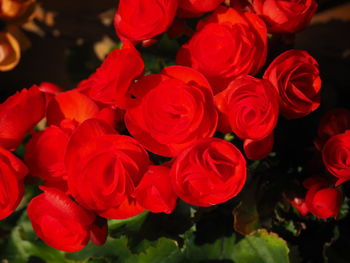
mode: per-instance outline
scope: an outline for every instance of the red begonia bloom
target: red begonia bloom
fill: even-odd
[[[319,67],[317,62],[308,52],[301,50],[289,50],[276,57],[264,73],[264,78],[270,81],[279,93],[279,97],[281,114],[288,119],[299,118],[303,117],[317,109],[320,104],[320,97],[321,81],[319,73]]]
[[[298,211],[302,216],[306,216],[309,212],[309,209],[304,199],[296,197],[295,198],[290,201],[290,202]]]
[[[224,140],[216,138],[209,138],[201,141],[184,151],[176,158],[171,170],[171,177],[173,186],[176,193],[181,199],[193,205],[202,206],[211,206],[225,202],[238,194],[244,186],[246,179],[246,162],[240,151],[232,144]]]
[[[170,168],[163,166],[156,166],[152,165],[144,175],[140,183],[135,190],[133,195],[139,204],[146,209],[154,213],[160,213],[162,212],[170,214],[174,209],[176,204],[177,197],[172,187],[170,179]]]
[[[75,252],[80,250],[86,246],[90,239],[90,233],[92,225],[95,219],[95,215],[81,207],[71,199],[64,193],[56,189],[42,187],[43,193],[33,198],[28,205],[28,216],[35,232],[43,241],[53,248],[68,252]]]
[[[256,74],[265,63],[267,51],[267,33],[265,23],[256,15],[249,12],[241,12],[232,8],[220,6],[217,10],[203,20],[198,23],[196,32],[188,43],[181,47],[177,55],[177,63],[181,65],[190,66],[204,74],[211,84],[215,93],[223,90],[234,79],[249,74]]]
[[[177,15],[181,17],[195,17],[203,15],[204,13],[212,11],[218,7],[225,0],[180,0],[179,3],[179,7]]]
[[[175,16],[177,8],[178,0],[132,0],[134,1],[126,0],[120,0],[119,5],[114,20],[114,25],[118,36],[122,39],[127,39],[135,43],[152,38],[166,31],[171,24]]]
[[[17,148],[21,143],[28,131],[32,128],[44,117],[45,109],[45,100],[44,96],[39,90],[38,86],[34,86],[29,89],[24,89],[21,91],[8,98],[4,103],[0,104],[0,146],[9,149]]]
[[[15,211],[21,200],[23,196],[24,192],[24,185],[22,180],[26,174],[27,176],[28,170],[24,163],[13,154],[4,148],[0,147],[0,220],[5,218]]]
[[[69,191],[78,203],[90,210],[96,211],[99,215],[109,218],[109,210],[119,207],[134,191],[135,187],[138,185],[150,162],[147,152],[143,148],[138,142],[129,136],[119,135],[112,131],[103,122],[96,119],[92,119],[86,121],[79,126],[72,135],[67,148],[66,157],[66,167],[68,175],[68,181]]]
[[[42,131],[34,134],[33,136],[26,145],[26,149],[24,158],[30,170],[31,175],[40,177],[45,180],[54,181],[63,181],[66,174],[64,163],[64,159],[67,146],[72,130],[70,129],[64,129],[60,127],[56,126],[51,126]]]
[[[249,76],[245,76],[245,77],[232,81],[226,89],[220,93],[216,95],[215,101],[219,110],[222,115],[220,119],[221,122],[227,122],[235,134],[242,139],[262,140],[272,132],[277,122],[279,110],[278,101],[278,94],[269,81],[259,79]],[[229,126],[225,124],[222,124],[218,127]]]
[[[184,149],[199,140],[203,138],[211,137],[215,132],[217,123],[217,114],[214,103],[213,94],[210,85],[202,74],[190,68],[179,66],[171,66],[166,68],[159,74],[154,74],[146,76],[138,81],[134,87],[133,93],[136,98],[136,105],[126,111],[125,120],[126,126],[132,136],[136,138],[145,148],[154,153],[164,156],[174,156],[180,153]]]
[[[329,111],[324,115],[320,121],[317,134],[318,134],[318,137],[315,142],[318,149],[322,149],[323,146],[329,138],[333,136],[338,134],[343,133],[348,129],[350,130],[350,111],[344,108],[336,108]]]
[[[334,176],[338,178],[337,185],[338,185],[350,179],[350,129],[344,132],[346,133],[339,134],[332,137],[328,139],[322,150],[322,155],[324,164],[329,172],[333,174]]]
[[[252,3],[253,8],[258,15],[265,21],[268,27],[268,31],[271,33],[295,33],[305,28],[310,22],[316,10],[318,5],[315,0],[287,0],[289,1],[281,0],[253,0]]]
[[[308,189],[305,199],[306,204],[310,212],[314,215],[322,219],[325,219],[333,216],[335,219],[338,215],[343,199],[342,193],[338,189],[334,188],[328,186],[327,182],[323,180],[319,180],[316,178],[310,178],[304,181],[304,187]]]
[[[274,136],[272,132],[271,134],[264,138],[260,140],[257,140],[245,139],[243,145],[245,154],[249,160],[261,160],[268,156],[269,153],[271,153],[273,147],[274,141]]]
[[[129,41],[124,41],[122,49],[116,49],[109,53],[107,57],[99,68],[88,79],[81,82],[78,87],[79,90],[96,101],[118,107],[123,109],[128,107],[131,102],[131,95],[129,91],[130,86],[133,82],[136,79],[142,75],[144,71],[144,63],[140,54]]]

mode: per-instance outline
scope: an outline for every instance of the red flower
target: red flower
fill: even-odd
[[[119,107],[124,109],[124,108],[128,107],[131,102],[131,96],[129,93],[129,88],[133,81],[143,74],[144,70],[144,63],[139,53],[129,41],[124,41],[122,49],[116,49],[111,52],[100,67],[88,79],[81,82],[78,87],[78,90],[86,94],[93,99],[99,102]]]
[[[220,122],[228,122],[233,132],[239,137],[243,139],[261,140],[271,134],[278,120],[278,95],[274,88],[269,81],[257,79],[250,76],[246,76],[242,78],[232,81],[224,91],[216,95],[215,101],[218,108],[222,115]],[[219,127],[228,126],[225,123],[221,123]]]
[[[314,178],[311,178],[304,181],[304,187],[308,189],[305,200],[308,208],[311,213],[316,216],[322,219],[325,219],[333,216],[335,219],[338,215],[343,199],[342,193],[337,189],[329,187],[325,181]]]
[[[145,209],[133,198],[129,196],[118,206],[114,207],[103,212],[102,216],[106,218],[113,219],[126,219],[137,215],[145,211]]]
[[[4,148],[0,147],[0,220],[5,218],[15,211],[21,200],[23,196],[24,190],[24,186],[22,180],[28,172],[27,167],[23,164],[21,160],[19,159],[13,154]]]
[[[316,142],[318,149],[322,149],[323,146],[326,141],[331,137],[338,134],[343,133],[348,129],[350,129],[350,111],[344,108],[337,108],[329,111],[323,116],[319,124],[318,131],[318,137],[316,141]]]
[[[167,28],[171,25],[176,13],[178,0],[135,0],[131,1],[127,0],[120,0],[117,12],[115,13],[114,24],[117,35],[122,39],[128,39],[134,42],[150,39],[166,31]]]
[[[90,239],[90,230],[95,219],[95,215],[79,206],[65,194],[59,190],[42,187],[43,193],[37,196],[31,200],[28,206],[28,216],[31,221],[35,233],[46,243],[53,248],[68,252],[74,252],[80,250],[86,246]]]
[[[126,126],[130,133],[147,149],[154,153],[164,156],[174,156],[190,145],[203,138],[211,137],[215,133],[217,122],[217,114],[214,103],[212,91],[210,86],[206,79],[198,72],[190,68],[179,66],[171,66],[166,68],[159,74],[148,75],[138,81],[134,87],[134,95],[136,98],[136,106],[126,111],[125,120]]]
[[[56,95],[62,92],[64,90],[61,87],[53,83],[49,82],[43,82],[38,86],[40,91],[46,94],[52,95]]]
[[[125,111],[118,108],[114,108],[109,106],[107,106],[103,108],[95,115],[95,118],[102,120],[107,123],[111,125],[115,129],[119,132],[124,131],[125,129],[124,119]]]
[[[66,172],[64,164],[64,158],[66,149],[72,130],[68,129],[64,129],[56,126],[51,126],[43,131],[34,134],[27,144],[24,158],[30,170],[31,175],[40,177],[40,178],[51,181],[55,181],[55,182],[64,180],[64,176],[66,176]]]
[[[318,6],[316,0],[306,0],[302,1],[296,0],[253,0],[252,5],[255,11],[266,23],[268,27],[268,31],[271,33],[295,33],[302,30],[310,23],[311,19],[315,12]]]
[[[225,0],[180,0],[179,3],[178,15],[182,17],[195,17],[203,15],[204,13],[212,11],[221,4]]]
[[[106,241],[108,234],[108,229],[107,220],[104,218],[100,217],[96,217],[96,219],[92,225],[90,231],[90,240],[96,245],[103,245]]]
[[[48,125],[63,126],[62,122],[67,122],[78,124],[83,122],[88,119],[95,118],[101,119],[114,127],[118,126],[117,120],[123,117],[123,113],[120,112],[120,110],[114,109],[109,106],[102,105],[101,108],[89,97],[76,90],[72,90],[70,91],[64,92],[57,95],[52,99],[47,108],[47,113],[46,111]]]
[[[208,17],[198,23],[197,27],[197,31],[189,42],[182,47],[177,54],[177,63],[181,65],[190,66],[199,71],[207,77],[212,86],[215,94],[216,93],[226,88],[227,84],[234,79],[247,74],[254,74],[258,72],[265,62],[267,50],[267,35],[266,28],[262,20],[255,14],[248,12],[240,12],[232,8],[221,6]]]
[[[238,194],[244,186],[246,179],[246,162],[243,156],[235,146],[226,141],[216,138],[209,138],[201,141],[184,151],[176,158],[171,170],[171,177],[173,186],[176,193],[183,200],[193,205],[202,206],[209,206],[222,203],[232,198]]]
[[[47,107],[50,102],[55,96],[63,91],[64,90],[60,87],[52,83],[48,82],[43,82],[38,86],[40,91],[44,94],[45,98],[46,106]]]
[[[32,86],[29,90],[25,89],[8,98],[5,102],[0,105],[0,146],[9,149],[17,148],[21,143],[28,131],[38,122],[44,117],[45,109],[45,99],[43,94],[42,94],[37,86]]]
[[[322,150],[322,155],[324,164],[329,172],[338,178],[337,185],[338,185],[350,179],[350,129],[344,132],[346,133],[339,134],[332,137],[327,141]]]
[[[99,215],[109,218],[109,210],[116,208],[122,204],[134,191],[135,187],[139,184],[143,175],[146,171],[150,161],[148,155],[141,145],[131,137],[127,136],[118,135],[109,128],[103,122],[96,119],[92,119],[86,121],[79,126],[72,135],[67,148],[66,157],[66,165],[68,176],[68,181],[69,191],[78,203],[90,210],[96,211]]]
[[[66,119],[73,120],[80,123],[88,119],[92,118],[98,113],[99,109],[95,102],[85,95],[75,90],[64,92],[57,95],[52,99],[48,106],[47,111],[47,120],[49,125],[55,125],[59,126],[62,121]]]
[[[261,140],[254,140],[248,139],[244,140],[244,151],[248,159],[253,160],[261,160],[265,158],[272,150],[274,142],[274,136],[272,132],[271,134]]]
[[[170,170],[168,167],[162,166],[156,166],[152,165],[144,175],[140,183],[135,190],[133,195],[139,204],[146,209],[154,213],[160,213],[162,212],[170,214],[173,210],[176,204],[177,197],[172,188],[169,174]]]
[[[302,216],[306,216],[309,212],[309,209],[304,199],[296,197],[295,198],[290,201],[290,202],[299,212]]]
[[[320,98],[321,80],[319,74],[318,62],[305,51],[301,50],[289,50],[278,56],[269,66],[264,74],[264,78],[269,80],[279,92],[281,114],[287,118],[290,119],[303,117],[315,110],[320,104]]]

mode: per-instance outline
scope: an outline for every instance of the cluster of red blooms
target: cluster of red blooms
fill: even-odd
[[[115,29],[123,44],[123,48],[112,51],[98,69],[74,90],[63,92],[56,86],[46,83],[23,90],[6,100],[0,107],[0,220],[15,211],[23,195],[23,178],[29,173],[43,180],[42,193],[31,200],[28,206],[28,215],[38,236],[54,248],[70,252],[82,249],[90,240],[97,244],[103,244],[107,234],[106,219],[121,219],[133,216],[144,211],[172,213],[178,197],[191,205],[210,206],[225,202],[238,194],[244,186],[246,178],[246,160],[242,153],[231,143],[213,136],[216,131],[232,132],[244,141],[244,149],[247,159],[260,160],[270,153],[274,141],[273,132],[280,113],[288,119],[303,117],[319,107],[321,82],[317,62],[304,50],[290,50],[275,58],[260,79],[252,76],[260,71],[266,60],[268,33],[294,33],[306,27],[317,7],[315,1],[254,0],[249,3],[234,0],[231,6],[222,0],[120,0],[115,17]],[[200,20],[189,42],[182,46],[177,55],[177,65],[167,67],[157,74],[144,75],[144,63],[134,44],[153,44],[155,37],[169,29],[177,14],[178,19],[200,16],[208,12],[212,12]],[[324,159],[328,169],[342,181],[349,178],[349,132],[330,138],[324,147]],[[26,134],[45,116],[48,128],[34,133],[26,145],[24,163],[10,152],[21,144]],[[157,155],[173,158],[159,166],[152,164],[147,151]],[[121,135],[126,128],[131,136]]]
[[[328,171],[333,177],[329,178],[320,176],[307,179],[302,183],[307,190],[305,197],[303,198],[298,197],[293,199],[291,203],[297,208],[301,215],[305,215],[310,213],[322,219],[328,218],[334,216],[335,218],[338,216],[343,200],[343,196],[341,190],[337,187],[350,179],[350,111],[343,108],[336,108],[326,113],[321,120],[318,129],[318,136],[315,142],[315,146],[321,153],[324,165]]]

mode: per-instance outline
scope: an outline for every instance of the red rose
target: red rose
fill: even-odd
[[[302,1],[296,0],[253,0],[252,5],[255,11],[266,23],[268,27],[268,31],[271,33],[295,33],[302,30],[310,23],[311,19],[315,12],[318,6],[315,0],[306,0]]]
[[[176,204],[177,197],[172,188],[169,174],[170,170],[168,167],[162,166],[156,166],[152,165],[144,175],[140,183],[135,190],[133,195],[139,204],[146,209],[154,213],[160,213],[162,212],[170,214],[173,210]]]
[[[90,210],[93,210],[103,217],[114,218],[111,214],[109,210],[116,208],[122,204],[132,193],[146,171],[150,161],[147,153],[137,141],[130,137],[117,134],[108,129],[106,125],[96,119],[92,119],[86,121],[79,126],[72,135],[67,148],[66,157],[66,167],[68,175],[68,181],[69,191],[78,203]]]
[[[318,137],[316,141],[316,145],[318,149],[322,149],[323,146],[326,141],[331,137],[338,134],[343,133],[348,129],[350,129],[350,111],[346,109],[342,108],[337,108],[329,111],[323,116],[319,124],[318,131]]]
[[[175,156],[187,147],[200,139],[212,136],[216,130],[217,120],[217,114],[214,103],[212,91],[210,86],[206,79],[198,72],[190,68],[179,66],[171,66],[166,68],[159,74],[154,74],[146,76],[138,81],[134,87],[133,93],[136,98],[136,106],[126,110],[125,120],[126,126],[129,131],[145,148],[154,153],[164,156]]]
[[[273,60],[264,74],[264,78],[269,80],[279,92],[280,107],[282,115],[289,119],[300,118],[305,116],[319,107],[320,103],[320,98],[321,80],[319,74],[318,62],[305,51],[301,50],[290,50],[283,53]]]
[[[246,76],[242,78],[232,81],[226,89],[220,93],[216,95],[215,101],[218,108],[222,115],[220,121],[229,123],[232,130],[237,136],[243,139],[261,140],[271,134],[278,120],[278,95],[274,88],[269,81],[258,79],[250,76]],[[219,126],[224,126],[224,123]]]
[[[88,79],[83,81],[79,84],[78,89],[89,96],[93,99],[99,102],[119,107],[124,109],[131,103],[131,97],[129,93],[129,87],[133,82],[136,79],[144,73],[144,63],[139,53],[129,41],[124,41],[122,49],[116,49],[111,52],[100,67]]]
[[[233,144],[218,138],[209,138],[201,141],[184,151],[176,158],[171,170],[171,177],[173,186],[176,193],[179,197],[190,204],[200,206],[209,206],[222,203],[232,198],[238,194],[244,186],[246,179],[246,162],[243,156],[240,152]]]
[[[32,86],[29,90],[25,89],[8,98],[4,103],[0,104],[0,146],[8,149],[12,149],[16,148],[20,145],[26,134],[32,127],[44,117],[45,109],[45,99],[43,94],[42,94],[37,86]]]
[[[271,153],[273,147],[274,141],[274,136],[272,132],[271,134],[261,140],[254,140],[248,139],[244,140],[244,151],[248,159],[253,160],[261,160],[268,156],[269,153]]]
[[[310,212],[314,215],[322,219],[330,218],[333,215],[335,219],[338,215],[343,199],[342,193],[337,189],[329,187],[326,182],[322,180],[318,180],[314,178],[311,178],[304,181],[304,186],[308,189],[305,200],[307,206]]]
[[[30,170],[31,175],[39,177],[46,180],[55,181],[61,181],[65,179],[63,178],[66,174],[64,163],[64,157],[66,149],[72,130],[65,129],[55,126],[51,126],[43,131],[34,134],[27,144],[24,158]]]
[[[31,221],[35,233],[46,243],[53,248],[68,252],[74,252],[80,250],[86,246],[90,239],[90,231],[95,218],[94,214],[84,209],[77,204],[65,194],[59,190],[42,187],[43,193],[37,196],[31,200],[28,206],[28,216]]]
[[[249,74],[254,74],[258,72],[265,62],[267,50],[267,35],[266,28],[262,20],[255,14],[248,12],[240,12],[232,8],[220,6],[216,11],[206,18],[198,23],[197,27],[197,31],[189,42],[180,49],[177,55],[177,63],[181,65],[190,66],[199,71],[207,77],[212,86],[215,93],[225,89],[228,83],[234,79]]]
[[[332,137],[328,139],[322,150],[322,155],[324,164],[329,172],[338,178],[337,185],[338,185],[350,179],[350,129],[344,132],[346,133],[339,134]]]
[[[225,0],[180,0],[179,3],[178,15],[182,17],[195,17],[203,15],[204,13],[212,11],[221,4]]]
[[[114,24],[117,35],[122,39],[128,39],[134,42],[150,39],[166,31],[167,28],[171,25],[176,13],[178,0],[135,0],[131,1],[127,0],[120,0],[117,12],[115,13]]]
[[[4,148],[0,147],[0,208],[0,220],[5,218],[15,211],[21,200],[23,196],[24,190],[24,186],[22,180],[28,172],[27,167],[23,164],[21,160],[19,159],[13,154]]]

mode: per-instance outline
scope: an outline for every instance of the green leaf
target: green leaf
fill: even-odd
[[[177,41],[170,39],[168,35],[167,34],[163,34],[161,38],[158,42],[157,45],[157,49],[164,53],[168,53],[167,54],[171,53],[176,54],[180,47]]]
[[[123,43],[124,42],[119,41],[121,42],[119,42],[115,45],[110,48],[109,53],[115,50],[116,49],[122,49]]]
[[[339,212],[339,215],[337,219],[339,220],[344,218],[348,215],[350,210],[349,203],[349,199],[350,198],[346,197],[345,198]]]
[[[201,245],[196,245],[194,242],[194,237],[195,236],[191,235],[186,238],[185,245],[183,250],[185,261],[182,262],[199,262],[209,260],[217,260],[232,259],[232,252],[236,239],[235,234],[230,237],[223,237],[217,240],[213,243]]]
[[[226,133],[224,136],[224,140],[229,141],[229,142],[234,140],[235,137],[233,133]]]
[[[207,244],[200,246],[192,245],[188,247],[185,251],[185,258],[189,261],[184,261],[187,262],[199,262],[205,260],[221,260],[228,259],[232,258],[231,254],[235,241],[235,236],[231,236],[233,237],[224,237],[217,240],[212,244]]]
[[[41,182],[38,180],[39,181],[34,184],[29,184],[25,185],[25,188],[24,195],[21,201],[16,210],[17,211],[26,208],[28,204],[33,198],[33,197],[37,195],[41,192],[38,187],[38,182]],[[35,177],[34,181],[36,179]]]
[[[66,257],[71,260],[74,260],[80,262],[88,262],[86,261],[93,262],[124,262],[133,255],[132,254],[127,245],[128,242],[127,237],[124,236],[117,239],[109,237],[106,242],[103,246],[97,246],[91,243],[88,244],[85,248],[80,251],[72,253],[67,253]]]
[[[155,263],[164,263],[162,262],[170,263],[174,263],[181,262],[182,256],[177,244],[174,240],[169,239],[165,238],[161,238],[154,242],[148,241],[144,241],[144,243],[148,243],[143,245],[149,247],[139,254],[134,255],[128,258],[128,260],[124,263],[146,263],[150,262]]]
[[[125,229],[123,230],[134,231],[132,232],[138,231],[142,224],[146,218],[148,214],[148,211],[145,211],[133,217],[125,219],[119,220],[114,219],[108,220],[108,228],[111,230],[115,230],[121,228]]]
[[[234,227],[235,231],[243,235],[247,235],[261,227],[260,221],[259,220],[259,216],[256,203],[256,197],[260,180],[254,180],[244,191],[242,195],[242,200],[238,206],[233,210],[234,220]]]
[[[299,232],[300,232],[296,227],[295,223],[291,220],[289,221],[287,221],[282,224],[285,230],[292,234],[294,236],[298,236]]]
[[[248,168],[249,170],[253,172],[257,169],[261,162],[262,161],[255,161],[249,165]]]
[[[145,75],[156,73],[159,73],[162,69],[162,58],[150,53],[142,53],[142,57],[145,64],[145,67],[146,71]]]
[[[265,230],[258,230],[258,231],[246,237],[239,242],[233,247],[232,254],[232,259],[237,263],[285,263],[289,262],[289,256],[288,258],[289,249],[286,242],[275,233],[269,233]]]
[[[260,227],[259,216],[255,204],[250,205],[252,206],[247,205],[250,203],[241,202],[234,210],[233,215],[234,213],[234,230],[243,235],[247,235],[256,230]]]
[[[144,248],[142,253],[132,253],[128,246],[128,240],[126,236],[117,239],[109,238],[104,246],[97,246],[90,244],[81,251],[73,253],[67,253],[66,257],[77,262],[105,262],[142,263],[146,263],[150,262],[154,263],[161,262],[173,263],[180,262],[182,256],[175,241],[165,238],[161,238],[156,241],[152,241],[144,240],[143,243]]]

